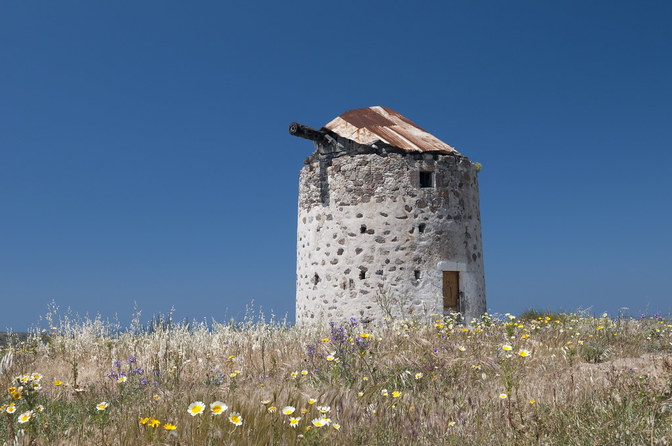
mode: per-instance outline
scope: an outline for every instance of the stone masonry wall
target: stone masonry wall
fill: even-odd
[[[318,150],[307,162],[300,174],[297,244],[297,281],[296,312],[297,324],[317,320],[346,320],[353,317],[363,321],[380,322],[385,315],[384,303],[396,300],[404,305],[392,305],[393,316],[398,317],[403,308],[429,314],[443,314],[442,270],[460,270],[461,311],[469,319],[485,312],[485,295],[477,176],[475,168],[464,156],[439,154],[361,153],[330,158],[315,156],[329,151],[329,147],[318,146]],[[434,187],[420,188],[419,171],[433,172]]]

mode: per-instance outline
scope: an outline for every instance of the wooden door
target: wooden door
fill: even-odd
[[[459,288],[458,271],[443,271],[443,302],[444,312],[452,310],[458,310],[458,298]]]

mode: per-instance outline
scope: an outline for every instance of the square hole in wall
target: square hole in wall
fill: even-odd
[[[420,171],[419,174],[419,183],[421,188],[430,188],[434,186],[434,183],[433,172],[429,171]]]

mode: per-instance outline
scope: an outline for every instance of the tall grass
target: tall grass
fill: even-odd
[[[295,326],[280,322],[247,319],[244,323],[176,323],[166,316],[141,327],[138,317],[126,330],[98,319],[77,321],[47,317],[49,327],[21,344],[4,347],[0,355],[0,443],[5,444],[124,444],[214,445],[225,444],[345,444],[349,445],[518,444],[667,444],[672,443],[672,417],[669,409],[672,323],[660,317],[629,318],[564,314],[526,315],[524,322],[508,315],[497,318],[487,315],[465,327],[457,314],[421,320],[407,319],[376,328],[362,326],[356,321]],[[216,416],[208,405],[218,400],[229,408]],[[187,410],[192,402],[204,402],[204,412],[193,415]],[[239,426],[230,421],[234,411],[243,419]],[[289,419],[301,417],[293,427]]]

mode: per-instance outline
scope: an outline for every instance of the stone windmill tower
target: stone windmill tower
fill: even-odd
[[[354,317],[364,322],[375,322],[389,316],[398,317],[413,310],[427,314],[441,314],[458,310],[469,320],[484,313],[486,308],[477,173],[477,167],[453,148],[434,137],[397,112],[384,107],[377,106],[347,111],[318,130],[295,123],[290,125],[290,134],[314,141],[315,149],[300,172],[298,215],[296,316],[297,324],[318,320],[344,320]]]

